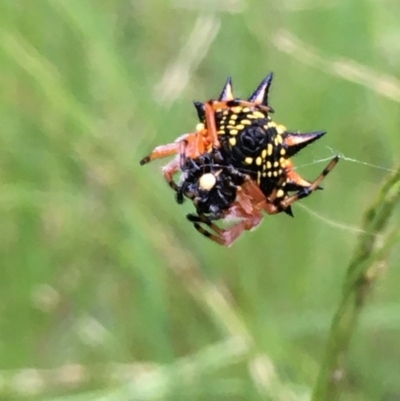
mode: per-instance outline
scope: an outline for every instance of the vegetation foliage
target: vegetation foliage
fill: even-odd
[[[399,319],[398,220],[399,174],[398,170],[400,82],[398,78],[400,58],[398,17],[400,5],[384,0],[377,2],[294,0],[277,1],[105,0],[5,0],[0,3],[0,123],[0,227],[0,400],[107,401],[120,400],[308,400],[393,400],[400,397],[399,367]],[[275,74],[270,101],[276,111],[274,119],[294,131],[328,130],[328,135],[294,159],[303,176],[314,179],[335,151],[345,156],[318,192],[294,206],[295,219],[284,215],[266,216],[261,227],[243,236],[231,249],[220,247],[198,234],[184,218],[192,208],[189,201],[180,207],[160,174],[161,161],[140,168],[138,161],[157,144],[167,143],[196,126],[196,112],[190,101],[217,97],[228,75],[234,77],[235,93],[244,97],[272,70]],[[367,288],[374,290],[367,299]]]

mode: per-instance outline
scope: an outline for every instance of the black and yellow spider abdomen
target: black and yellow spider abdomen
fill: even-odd
[[[255,181],[267,198],[274,192],[275,197],[281,199],[287,197],[290,191],[296,191],[308,184],[307,181],[298,181],[299,179],[293,179],[294,174],[289,172],[292,168],[291,157],[303,148],[321,137],[325,132],[321,131],[308,133],[298,133],[288,132],[285,126],[275,123],[269,115],[274,111],[268,104],[267,100],[269,87],[272,79],[272,75],[265,79],[247,101],[240,99],[234,98],[231,80],[227,80],[218,101],[211,101],[207,103],[216,105],[214,112],[215,129],[220,145],[220,151],[225,163],[247,174]],[[205,107],[203,103],[195,102],[195,106],[203,129],[208,128],[205,116]],[[222,102],[220,108],[218,103]]]
[[[285,172],[287,153],[283,135],[285,134],[286,128],[273,122],[269,116],[260,111],[247,108],[235,107],[216,114],[217,131],[222,147],[224,158],[236,168],[243,169],[250,174],[263,190],[264,194],[269,196],[269,188],[273,188],[275,184]]]

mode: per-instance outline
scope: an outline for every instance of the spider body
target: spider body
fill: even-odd
[[[141,160],[141,164],[177,153],[178,157],[164,167],[163,172],[166,179],[174,189],[176,185],[173,180],[174,175],[180,170],[180,159],[185,158],[194,160],[207,153],[220,152],[225,164],[231,165],[237,169],[244,169],[257,183],[264,194],[268,196],[283,176],[290,158],[304,147],[321,137],[325,132],[314,132],[305,134],[288,132],[284,126],[274,122],[269,115],[273,110],[268,104],[268,96],[273,76],[271,72],[260,84],[251,96],[246,100],[234,98],[231,78],[227,80],[218,100],[210,100],[206,103],[194,102],[200,122],[195,133],[189,133],[180,137],[173,143],[156,147],[151,154]]]
[[[244,231],[253,229],[262,221],[263,213],[274,214],[282,212],[292,215],[291,205],[298,200],[310,195],[313,191],[320,188],[319,184],[338,162],[338,157],[334,157],[315,181],[309,182],[295,172],[291,158],[304,147],[323,136],[326,132],[320,131],[308,133],[290,132],[282,125],[275,123],[269,115],[274,111],[268,104],[268,94],[272,79],[271,73],[261,83],[252,95],[246,100],[234,98],[231,79],[228,79],[218,99],[194,103],[200,121],[195,132],[185,134],[178,138],[173,143],[156,147],[151,154],[140,161],[142,165],[154,159],[176,154],[176,157],[163,168],[163,173],[168,183],[177,193],[177,199],[180,204],[185,197],[192,199],[198,213],[187,216],[197,230],[206,236],[223,245],[230,246]],[[221,229],[212,221],[232,218],[239,219],[238,223],[227,229]],[[182,174],[179,184],[174,181],[174,176],[180,170]],[[204,228],[202,224],[207,225],[212,232]]]

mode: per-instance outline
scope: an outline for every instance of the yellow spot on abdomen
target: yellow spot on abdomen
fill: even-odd
[[[281,156],[282,155],[285,155],[286,153],[286,151],[283,147],[280,151]]]
[[[228,132],[232,135],[237,135],[238,134],[238,130],[234,129],[232,129]]]
[[[246,164],[252,164],[253,160],[254,159],[250,157],[246,157],[244,161]]]
[[[257,118],[265,118],[265,114],[259,111],[254,111],[253,114],[254,117]]]
[[[269,156],[271,156],[273,152],[273,148],[272,144],[268,144],[267,148],[267,152]]]
[[[250,120],[244,119],[240,121],[241,124],[246,125],[250,125],[252,124]]]
[[[235,146],[236,144],[236,138],[233,137],[229,139],[229,142],[231,146]]]
[[[284,191],[280,189],[281,190],[278,190],[276,195],[278,199],[279,198],[282,198],[284,195]]]
[[[256,160],[256,165],[260,166],[262,163],[262,158],[261,157],[257,157]]]
[[[234,107],[230,110],[234,113],[237,114],[238,114],[243,110],[242,107],[238,106]]]
[[[267,150],[264,149],[261,154],[262,158],[264,158],[265,159],[267,155]]]
[[[237,124],[235,128],[239,130],[243,130],[245,127],[243,126],[245,125],[239,124],[238,125]]]
[[[276,126],[276,127],[278,134],[282,134],[287,131],[287,128],[284,126],[280,124],[279,124],[277,125]]]

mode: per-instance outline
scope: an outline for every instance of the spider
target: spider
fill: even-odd
[[[270,193],[268,198],[263,192],[250,175],[242,172],[230,165],[223,165],[220,152],[207,153],[196,159],[185,159],[181,164],[182,175],[180,184],[176,186],[178,203],[183,203],[183,196],[190,198],[195,205],[197,214],[188,214],[187,218],[201,234],[222,245],[229,247],[239,238],[244,231],[255,229],[261,222],[263,218],[263,212],[270,214],[275,214],[283,211],[292,216],[291,204],[309,195],[315,190],[319,188],[319,184],[338,162],[338,157],[333,158],[332,160],[315,181],[311,183],[305,180],[293,170],[293,165],[290,161],[284,175],[282,175],[278,184]],[[221,219],[226,220],[239,220],[236,224],[226,229],[219,228],[213,221]],[[211,232],[203,227],[202,223],[208,226]],[[287,192],[295,192],[291,195]]]
[[[176,154],[178,155],[163,168],[163,174],[169,184],[177,193],[177,199],[180,204],[185,196],[192,199],[196,207],[197,215],[191,213],[187,217],[198,231],[220,244],[229,246],[246,230],[251,230],[260,224],[264,211],[271,215],[282,211],[293,216],[291,204],[309,195],[315,190],[320,188],[319,184],[338,162],[338,156],[334,157],[317,179],[311,183],[305,180],[295,172],[290,158],[306,146],[325,135],[324,131],[306,133],[290,132],[284,126],[273,122],[269,115],[273,110],[268,104],[268,94],[273,74],[269,74],[247,100],[234,98],[231,79],[227,80],[218,100],[210,100],[206,103],[194,102],[200,122],[196,132],[183,135],[171,144],[156,147],[150,155],[141,160],[142,165],[154,159]],[[240,222],[227,229],[220,229],[213,220],[238,218]],[[179,184],[175,183],[174,176],[179,170],[183,173]],[[207,224],[214,233],[206,230],[200,223]]]
[[[206,103],[194,102],[200,122],[197,127],[197,132],[186,134],[180,137],[173,143],[156,147],[150,155],[142,159],[140,164],[145,164],[157,158],[161,158],[178,153],[178,156],[163,168],[163,174],[170,186],[175,189],[174,175],[179,171],[182,157],[189,159],[195,159],[206,153],[220,151],[226,164],[230,164],[237,168],[243,168],[249,171],[252,178],[256,180],[264,194],[268,197],[285,168],[288,159],[309,144],[323,136],[325,132],[321,131],[304,134],[288,132],[285,127],[272,121],[268,113],[274,111],[268,104],[268,96],[273,76],[271,72],[260,84],[251,96],[246,100],[234,98],[231,78],[228,78],[218,100],[210,100]]]

